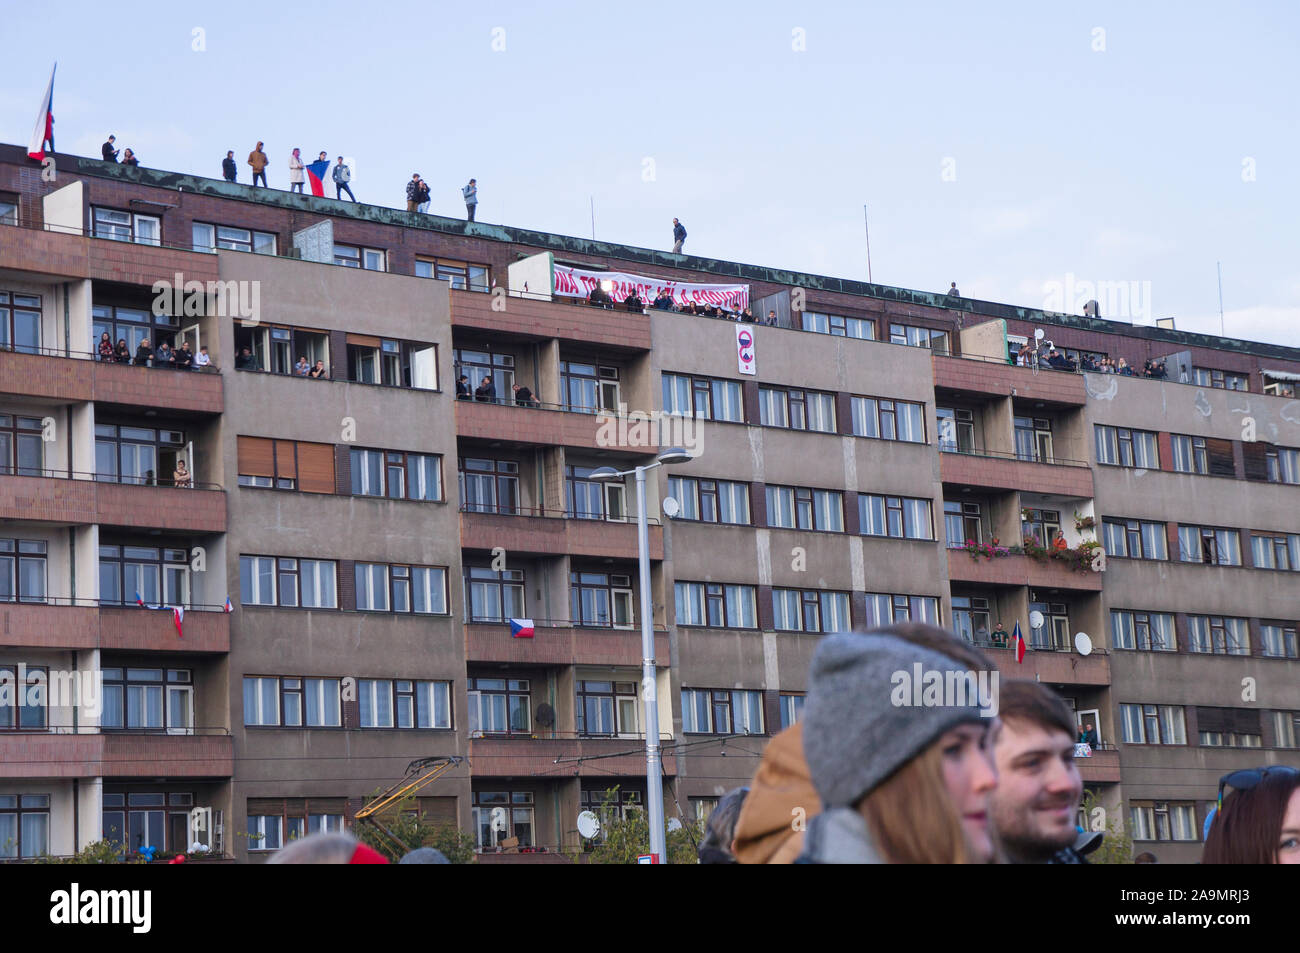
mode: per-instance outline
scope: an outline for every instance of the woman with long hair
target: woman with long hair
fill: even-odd
[[[1236,771],[1224,776],[1219,784],[1219,806],[1211,821],[1202,857],[1202,864],[1300,864],[1300,769],[1282,765],[1273,765],[1264,768]],[[1224,799],[1224,790],[1233,789]]]
[[[98,355],[101,362],[114,362],[114,347],[108,331],[103,331],[98,344]]]
[[[977,652],[954,641],[950,634],[919,625],[862,634],[848,633],[824,637],[814,655],[803,721],[803,743],[810,774],[825,810],[810,821],[799,863],[987,863],[995,857],[988,801],[997,781],[991,751],[997,730],[995,667]]]

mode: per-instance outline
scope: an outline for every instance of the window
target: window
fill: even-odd
[[[7,691],[0,693],[0,730],[26,730],[43,731],[48,728],[46,694],[49,690],[48,670],[43,666],[0,664],[0,683],[8,687]]]
[[[1253,566],[1258,569],[1270,569],[1288,571],[1300,571],[1300,534],[1289,534],[1265,535],[1253,534],[1251,540],[1252,544]]]
[[[361,728],[436,729],[451,729],[450,700],[450,681],[431,681],[376,679],[358,679],[359,723]]]
[[[519,464],[514,461],[485,458],[459,458],[459,472],[460,494],[462,509],[469,512],[492,513],[515,515],[519,508]]]
[[[44,476],[43,433],[41,418],[0,414],[0,475]]]
[[[1130,816],[1132,839],[1136,841],[1198,841],[1195,804],[1189,802],[1133,801],[1130,806]]]
[[[1239,535],[1237,530],[1181,525],[1178,531],[1180,554],[1180,560],[1186,562],[1196,562],[1228,566],[1242,566]]]
[[[1183,745],[1187,744],[1184,711],[1182,706],[1142,704],[1120,704],[1123,743],[1138,744],[1152,744]]]
[[[1189,636],[1188,651],[1193,653],[1239,655],[1250,655],[1250,642],[1247,620],[1243,618],[1193,615],[1188,615]]]
[[[781,631],[798,631],[812,633],[830,633],[851,631],[852,627],[849,593],[814,590],[773,589],[774,629]]]
[[[818,333],[867,340],[875,340],[875,320],[855,317],[829,314],[817,312],[803,312],[802,330]]]
[[[676,624],[684,626],[699,626],[752,629],[757,628],[756,604],[756,590],[754,586],[717,583],[697,583],[677,581],[675,585]]]
[[[868,494],[858,494],[860,532],[864,535],[929,540],[934,539],[930,500],[924,499]]]
[[[155,216],[150,216],[112,209],[93,207],[92,212],[94,237],[118,241],[130,242],[160,246],[160,219]]]
[[[833,532],[843,532],[843,493],[838,491],[768,485],[766,491],[768,526],[772,527]]]
[[[163,548],[126,544],[106,543],[99,546],[99,569],[100,601],[101,605],[135,605],[138,600],[151,605],[167,605],[188,606],[190,597],[188,550],[183,548]]]
[[[331,560],[300,559],[290,557],[240,556],[241,604],[309,608],[336,608],[336,562]]]
[[[1240,391],[1248,391],[1249,387],[1247,375],[1211,368],[1193,367],[1193,383],[1199,386]]]
[[[1220,731],[1200,730],[1198,734],[1198,742],[1201,746],[1214,747],[1252,747],[1257,748],[1262,746],[1262,736],[1257,733],[1247,733],[1231,731]]]
[[[1022,520],[1021,527],[1022,539],[1032,538],[1041,546],[1047,547],[1052,545],[1057,534],[1061,529],[1060,511],[1055,510],[1031,508],[1022,509]]]
[[[966,641],[974,643],[987,643],[990,639],[991,627],[990,623],[989,600],[983,597],[959,596],[954,594],[951,599],[953,616],[953,632]]]
[[[307,376],[299,370],[298,359],[303,357],[310,371],[319,362],[325,372],[325,378],[329,379],[331,366],[329,332],[300,328],[293,328],[264,324],[246,325],[241,321],[234,325],[234,350],[237,356],[234,366],[236,370],[258,371],[300,378]],[[245,347],[252,357],[246,361],[242,357]]]
[[[1050,419],[1016,416],[1014,420],[1014,432],[1015,450],[1017,459],[1030,462],[1053,463],[1053,449],[1052,426]]]
[[[798,722],[801,718],[806,696],[804,694],[783,693],[779,694],[779,704],[782,730],[790,727]]]
[[[381,272],[386,271],[386,254],[383,250],[336,244],[334,246],[334,264],[348,267]]]
[[[0,291],[0,350],[13,350],[23,353],[38,353],[41,348],[41,297]]]
[[[417,258],[415,264],[415,273],[416,277],[434,278],[448,282],[452,288],[480,292],[490,291],[489,269],[487,265],[435,258]]]
[[[632,628],[634,623],[633,594],[630,575],[598,572],[575,571],[570,573],[571,591],[570,619],[574,625],[596,627]]]
[[[1048,601],[1045,596],[1031,590],[1030,594],[1029,611],[1042,613],[1044,621],[1039,628],[1030,630],[1030,648],[1049,651],[1068,651],[1073,646],[1068,615],[1068,607],[1063,603]]]
[[[336,488],[334,466],[334,449],[333,445],[242,436],[237,437],[238,482],[241,487],[270,488],[315,493],[334,493]],[[162,472],[168,473],[166,459],[162,463]]]
[[[104,332],[108,332],[115,345],[124,340],[133,360],[140,343],[147,338],[155,349],[165,342],[175,348],[180,327],[180,317],[166,313],[154,314],[152,308],[136,308],[98,304],[92,306],[92,328],[88,348],[91,353],[97,353],[98,342]]]
[[[720,421],[744,423],[743,391],[741,383],[737,381],[663,372],[662,377],[663,413]]]
[[[873,627],[888,624],[892,622],[923,622],[933,625],[939,625],[939,600],[935,597],[898,594],[866,593],[866,626]]]
[[[18,214],[19,208],[17,196],[12,194],[0,195],[0,225],[5,225],[16,226],[18,223]]]
[[[423,614],[447,614],[446,569],[441,567],[427,567],[395,564],[393,565],[357,562],[354,566],[357,611],[372,611]]]
[[[192,238],[194,251],[214,251],[219,248],[268,255],[277,255],[277,237],[275,233],[256,231],[242,228],[201,223],[192,224]]]
[[[496,402],[508,405],[514,401],[512,388],[515,380],[515,355],[492,350],[487,344],[473,349],[457,348],[453,349],[453,361],[456,379],[466,375],[471,395],[478,388],[485,377],[491,379],[496,395]],[[474,400],[483,400],[475,395]]]
[[[96,481],[152,486],[173,485],[172,475],[179,460],[185,460],[186,435],[183,430],[95,424]]]
[[[944,452],[976,453],[974,421],[974,411],[963,408],[936,407],[936,415],[939,434],[939,449]]]
[[[525,617],[524,600],[524,573],[520,570],[507,570],[497,571],[483,567],[467,567],[465,573],[466,599],[470,622],[504,622],[509,619]]]
[[[720,734],[764,734],[761,692],[744,690],[704,690],[683,688],[682,695],[683,733]]]
[[[1297,626],[1293,623],[1261,623],[1262,654],[1267,657],[1286,658],[1295,658],[1299,657],[1297,649]]]
[[[638,693],[639,681],[611,681],[578,679],[576,685],[576,719],[577,733],[581,736],[636,736],[639,731],[639,708]]]
[[[561,392],[564,409],[568,411],[594,414],[599,411],[620,412],[619,367],[569,361],[560,361]]]
[[[105,840],[119,844],[125,851],[136,852],[150,844],[161,851],[184,851],[190,847],[189,817],[194,805],[194,792],[129,791],[105,791],[102,795],[102,828]],[[206,838],[214,851],[220,852],[220,835],[211,830]],[[221,823],[222,812],[217,810],[212,812],[214,827]]]
[[[106,667],[102,669],[103,683],[103,708],[100,722],[103,729],[167,731],[172,734],[191,734],[194,727],[194,703],[191,671],[158,668]]]
[[[365,335],[347,334],[348,381],[405,388],[438,390],[436,345],[379,338]]]
[[[890,328],[890,343],[929,348],[941,354],[949,353],[948,332],[941,330],[891,323]]]
[[[244,725],[249,726],[277,727],[340,727],[341,679],[324,678],[246,676],[243,680]]]
[[[668,480],[670,496],[678,502],[679,510],[675,519],[743,525],[750,525],[749,494],[749,485],[744,483],[700,478],[670,476]]]
[[[279,815],[257,815],[249,814],[247,818],[249,841],[248,852],[257,852],[278,850],[282,846],[283,816]]]
[[[1274,724],[1274,730],[1275,746],[1281,748],[1293,748],[1300,747],[1300,712],[1286,711],[1277,711],[1272,713]]]
[[[1177,472],[1205,475],[1209,473],[1208,459],[1205,438],[1171,434],[1173,458],[1173,468]]]
[[[534,815],[534,796],[532,792],[513,791],[495,792],[473,791],[472,796],[472,814],[476,837],[476,847],[481,850],[495,851],[500,841],[518,837],[518,847],[534,847],[535,820]]]
[[[352,495],[358,495],[424,501],[442,501],[441,472],[442,455],[352,448],[350,452],[350,479]]]
[[[1300,484],[1300,450],[1278,447],[1266,450],[1266,460],[1268,481],[1276,483]]]
[[[621,483],[605,483],[589,479],[597,467],[565,465],[566,516],[571,518],[600,520],[623,521],[627,519],[625,500],[625,486]]]
[[[1165,523],[1107,518],[1103,520],[1103,543],[1105,552],[1111,557],[1162,560],[1168,559]]]
[[[716,797],[688,797],[690,816],[702,827],[706,825],[712,813],[717,809],[720,799]]]
[[[49,853],[49,818],[50,794],[5,794],[0,796],[0,858],[24,859],[40,857]]]
[[[1095,428],[1098,462],[1102,464],[1136,468],[1159,469],[1159,462],[1156,433],[1152,432],[1097,424]]]
[[[529,734],[531,730],[531,709],[530,682],[525,679],[481,678],[469,678],[467,682],[469,731],[471,737],[481,737],[487,734]]]
[[[945,530],[946,544],[948,548],[963,548],[967,541],[978,543],[982,541],[982,503],[967,503],[956,501],[945,501],[944,506]]]
[[[760,423],[765,426],[832,433],[836,433],[835,395],[831,393],[794,389],[759,387]]]
[[[1173,615],[1168,613],[1115,609],[1110,612],[1112,648],[1142,651],[1154,651],[1177,652],[1176,635]]]
[[[47,598],[47,569],[48,543],[43,540],[28,540],[8,538],[0,538],[0,602],[25,602],[44,603]]]
[[[851,400],[853,433],[857,436],[889,440],[925,443],[924,406],[919,403],[879,398],[854,396]]]

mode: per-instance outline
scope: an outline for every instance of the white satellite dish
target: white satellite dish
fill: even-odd
[[[1078,632],[1075,636],[1075,645],[1078,652],[1081,656],[1089,656],[1093,650],[1092,640],[1085,632]]]
[[[682,823],[677,817],[668,818],[666,825],[667,832],[671,833],[671,832],[682,829]]]
[[[600,821],[596,814],[590,811],[584,811],[578,815],[577,822],[577,830],[583,838],[590,839],[595,837],[599,834],[601,827]]]
[[[1034,330],[1034,337],[1036,341],[1040,341],[1044,338],[1045,334],[1044,330],[1040,328]]]
[[[669,497],[664,500],[662,505],[664,513],[670,518],[675,518],[678,514],[680,510],[680,506],[675,497]]]
[[[1044,623],[1044,616],[1039,610],[1030,611],[1029,620],[1031,628],[1036,630],[1042,627]]]

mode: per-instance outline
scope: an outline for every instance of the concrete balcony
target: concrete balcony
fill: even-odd
[[[133,285],[153,286],[156,281],[166,281],[170,287],[176,283],[176,275],[180,274],[184,283],[199,281],[205,284],[218,279],[218,256],[210,253],[196,252],[189,248],[167,247],[89,237],[87,253],[89,278]]]
[[[989,397],[1006,397],[1013,396],[1026,401],[1041,401],[1048,405],[1079,407],[1086,403],[1086,389],[1082,375],[1045,368],[1037,370],[998,362],[934,355],[932,359],[935,387],[946,390]]]
[[[518,447],[559,446],[636,455],[650,455],[659,452],[659,429],[648,422],[614,415],[581,413],[550,406],[539,408],[518,407],[512,403],[493,403],[464,400],[456,400],[456,436],[505,442]]]
[[[941,452],[940,457],[942,479],[944,483],[994,491],[1022,490],[1028,492],[1091,499],[1094,495],[1092,470],[1087,466],[1080,464],[1044,463],[1022,460],[1012,456],[999,456],[974,453]]]
[[[651,346],[650,319],[644,314],[588,307],[579,299],[558,298],[553,300],[508,296],[503,299],[484,293],[454,290],[449,293],[452,326],[508,335],[527,340],[559,339],[563,341],[597,345],[607,349],[629,351],[648,351]],[[504,310],[494,310],[493,305],[499,299],[504,305]]]
[[[57,734],[41,732],[0,733],[0,760],[5,778],[83,778],[92,777],[189,778],[230,777],[233,772],[233,740],[223,729],[221,734],[168,735],[164,734]]]
[[[981,557],[974,559],[965,550],[948,549],[948,577],[954,582],[1007,587],[1029,587],[1045,589],[1061,589],[1092,592],[1101,592],[1103,573],[1091,571],[1076,571],[1060,561],[1052,559],[1041,562],[1022,555],[1014,555],[988,560]]]
[[[634,560],[638,558],[637,527],[635,522],[564,518],[558,514],[550,516],[503,515],[462,511],[461,516],[461,548],[487,551],[501,546],[514,555],[572,555]],[[648,535],[649,559],[663,560],[663,526],[651,524]]]
[[[69,479],[57,477],[0,476],[0,519],[28,520],[65,524],[93,524],[137,528],[153,528],[200,533],[218,533],[226,530],[226,503],[224,490],[108,483],[89,479]]]
[[[511,638],[508,625],[474,623],[464,625],[466,644],[466,661],[471,662],[509,663],[558,666],[581,665],[621,666],[639,668],[642,662],[640,630],[536,626],[533,639]],[[660,631],[654,634],[656,662],[667,667],[669,658],[669,633]]]
[[[184,653],[228,653],[230,649],[230,616],[222,611],[187,610],[182,625],[184,636],[178,639],[171,612],[145,610],[138,607],[100,607],[96,605],[66,605],[35,603],[0,603],[0,647],[74,650],[99,648],[114,650]]]
[[[1083,657],[1076,652],[1047,651],[1027,648],[1023,663],[1017,663],[1014,650],[978,645],[980,649],[996,664],[1002,678],[1026,678],[1053,685],[1106,686],[1111,684],[1110,657],[1098,652]],[[1031,636],[1026,632],[1027,639]]]
[[[532,777],[563,778],[568,777],[645,776],[644,738],[638,736],[625,738],[551,738],[487,737],[470,739],[469,756],[473,777]],[[675,775],[675,757],[664,757],[664,774]],[[669,743],[671,739],[666,738],[660,743]],[[577,760],[590,757],[597,760]]]
[[[1079,768],[1080,774],[1084,783],[1118,783],[1121,779],[1119,751],[1113,749],[1093,750],[1092,756],[1088,758],[1077,758],[1075,762]]]
[[[200,414],[221,414],[224,409],[222,377],[217,372],[184,371],[91,361],[89,353],[69,357],[52,354],[29,354],[0,350],[0,392],[17,396],[44,398],[63,403],[89,401],[135,408],[155,408]]]
[[[0,271],[25,273],[32,276],[63,279],[85,279],[90,277],[89,240],[78,233],[64,233],[33,228],[5,226],[4,240],[0,242]]]

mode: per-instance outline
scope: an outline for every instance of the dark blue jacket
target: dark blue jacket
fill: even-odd
[[[677,241],[683,241],[687,237],[687,233],[684,227],[679,223],[674,226],[673,232],[674,240]]]

